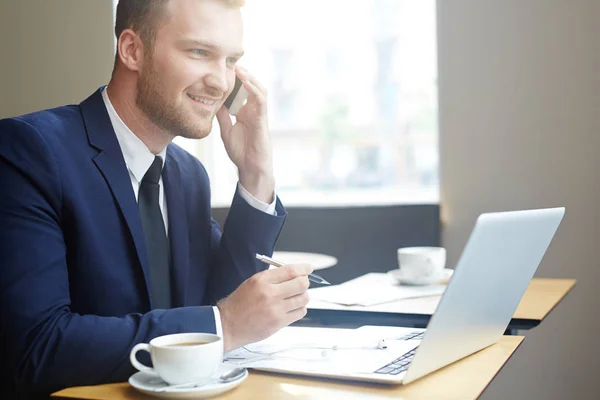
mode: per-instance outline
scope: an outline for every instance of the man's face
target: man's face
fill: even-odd
[[[143,65],[139,73],[136,103],[153,123],[174,136],[182,136],[188,138],[204,138],[211,132],[213,118],[233,88],[235,77],[235,64],[243,53],[241,12],[238,8],[231,8],[218,0],[171,0],[167,7],[168,11],[167,16],[157,30],[153,50],[146,49]]]

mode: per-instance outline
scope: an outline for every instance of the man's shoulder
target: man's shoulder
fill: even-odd
[[[43,177],[48,173],[57,174],[61,164],[68,164],[85,155],[84,149],[89,148],[83,120],[79,106],[69,105],[39,111],[15,117],[0,120],[0,156],[19,168],[30,173],[34,171]]]
[[[68,154],[73,154],[72,148],[67,148],[64,144],[74,141],[66,139],[75,137],[77,130],[81,130],[82,124],[79,110],[77,106],[63,106],[55,108],[39,111],[15,117],[0,119],[0,156],[7,162],[1,165],[3,173],[15,168],[36,182],[39,187],[46,187],[48,193],[52,190],[51,187],[57,187],[62,161],[68,158]]]
[[[14,133],[18,131],[34,131],[43,136],[52,136],[58,133],[63,133],[72,132],[76,126],[82,126],[82,118],[79,106],[75,105],[67,105],[58,107],[34,112],[10,118],[0,119],[0,132],[5,134]]]

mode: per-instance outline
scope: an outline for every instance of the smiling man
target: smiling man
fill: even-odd
[[[164,334],[183,332],[215,332],[223,336],[226,351],[264,338],[306,314],[309,265],[294,265],[268,270],[254,258],[256,253],[271,254],[287,213],[275,195],[265,88],[237,62],[243,54],[240,2],[220,0],[120,0],[117,10],[117,54],[111,81],[80,104],[56,108],[0,121],[0,181],[6,189],[0,199],[0,326],[2,375],[5,398],[45,395],[63,387],[126,380],[134,371],[128,360],[129,350],[136,344]],[[211,217],[209,179],[201,163],[171,142],[177,136],[201,139],[209,134],[216,115],[227,154],[239,170],[239,183],[222,233]],[[233,87],[237,75],[250,95],[233,123],[223,104]]]

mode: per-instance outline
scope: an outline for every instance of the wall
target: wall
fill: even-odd
[[[578,282],[573,292],[534,330],[527,332],[525,343],[486,391],[483,398],[540,399],[590,398],[600,368],[598,338],[600,327],[597,308],[600,303],[598,294],[599,274],[598,256],[600,213],[599,155],[600,147],[600,3],[596,0],[440,0],[438,4],[438,17],[441,144],[441,191],[444,226],[441,242],[448,248],[450,264],[455,263],[479,213],[488,211],[560,206],[566,206],[566,215],[537,273],[537,277],[575,277]]]
[[[9,0],[0,3],[0,118],[17,115],[45,108],[80,102],[100,86],[108,82],[113,65],[112,2],[107,0]]]

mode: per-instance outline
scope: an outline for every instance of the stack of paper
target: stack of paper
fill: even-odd
[[[443,285],[411,286],[398,285],[393,277],[385,273],[370,273],[341,284],[319,288],[309,289],[309,294],[312,299],[330,302],[349,306],[352,305],[369,306],[399,300],[411,298],[434,296],[442,294],[447,286]]]
[[[336,373],[341,374],[345,373],[364,374],[371,373],[380,367],[394,360],[400,355],[412,350],[417,344],[413,341],[397,340],[411,330],[406,328],[392,327],[370,327],[366,326],[356,329],[302,327],[285,327],[267,339],[229,352],[224,355],[224,362],[231,365],[280,372],[316,375]],[[386,349],[378,349],[377,344],[381,339],[385,339],[388,346]]]

